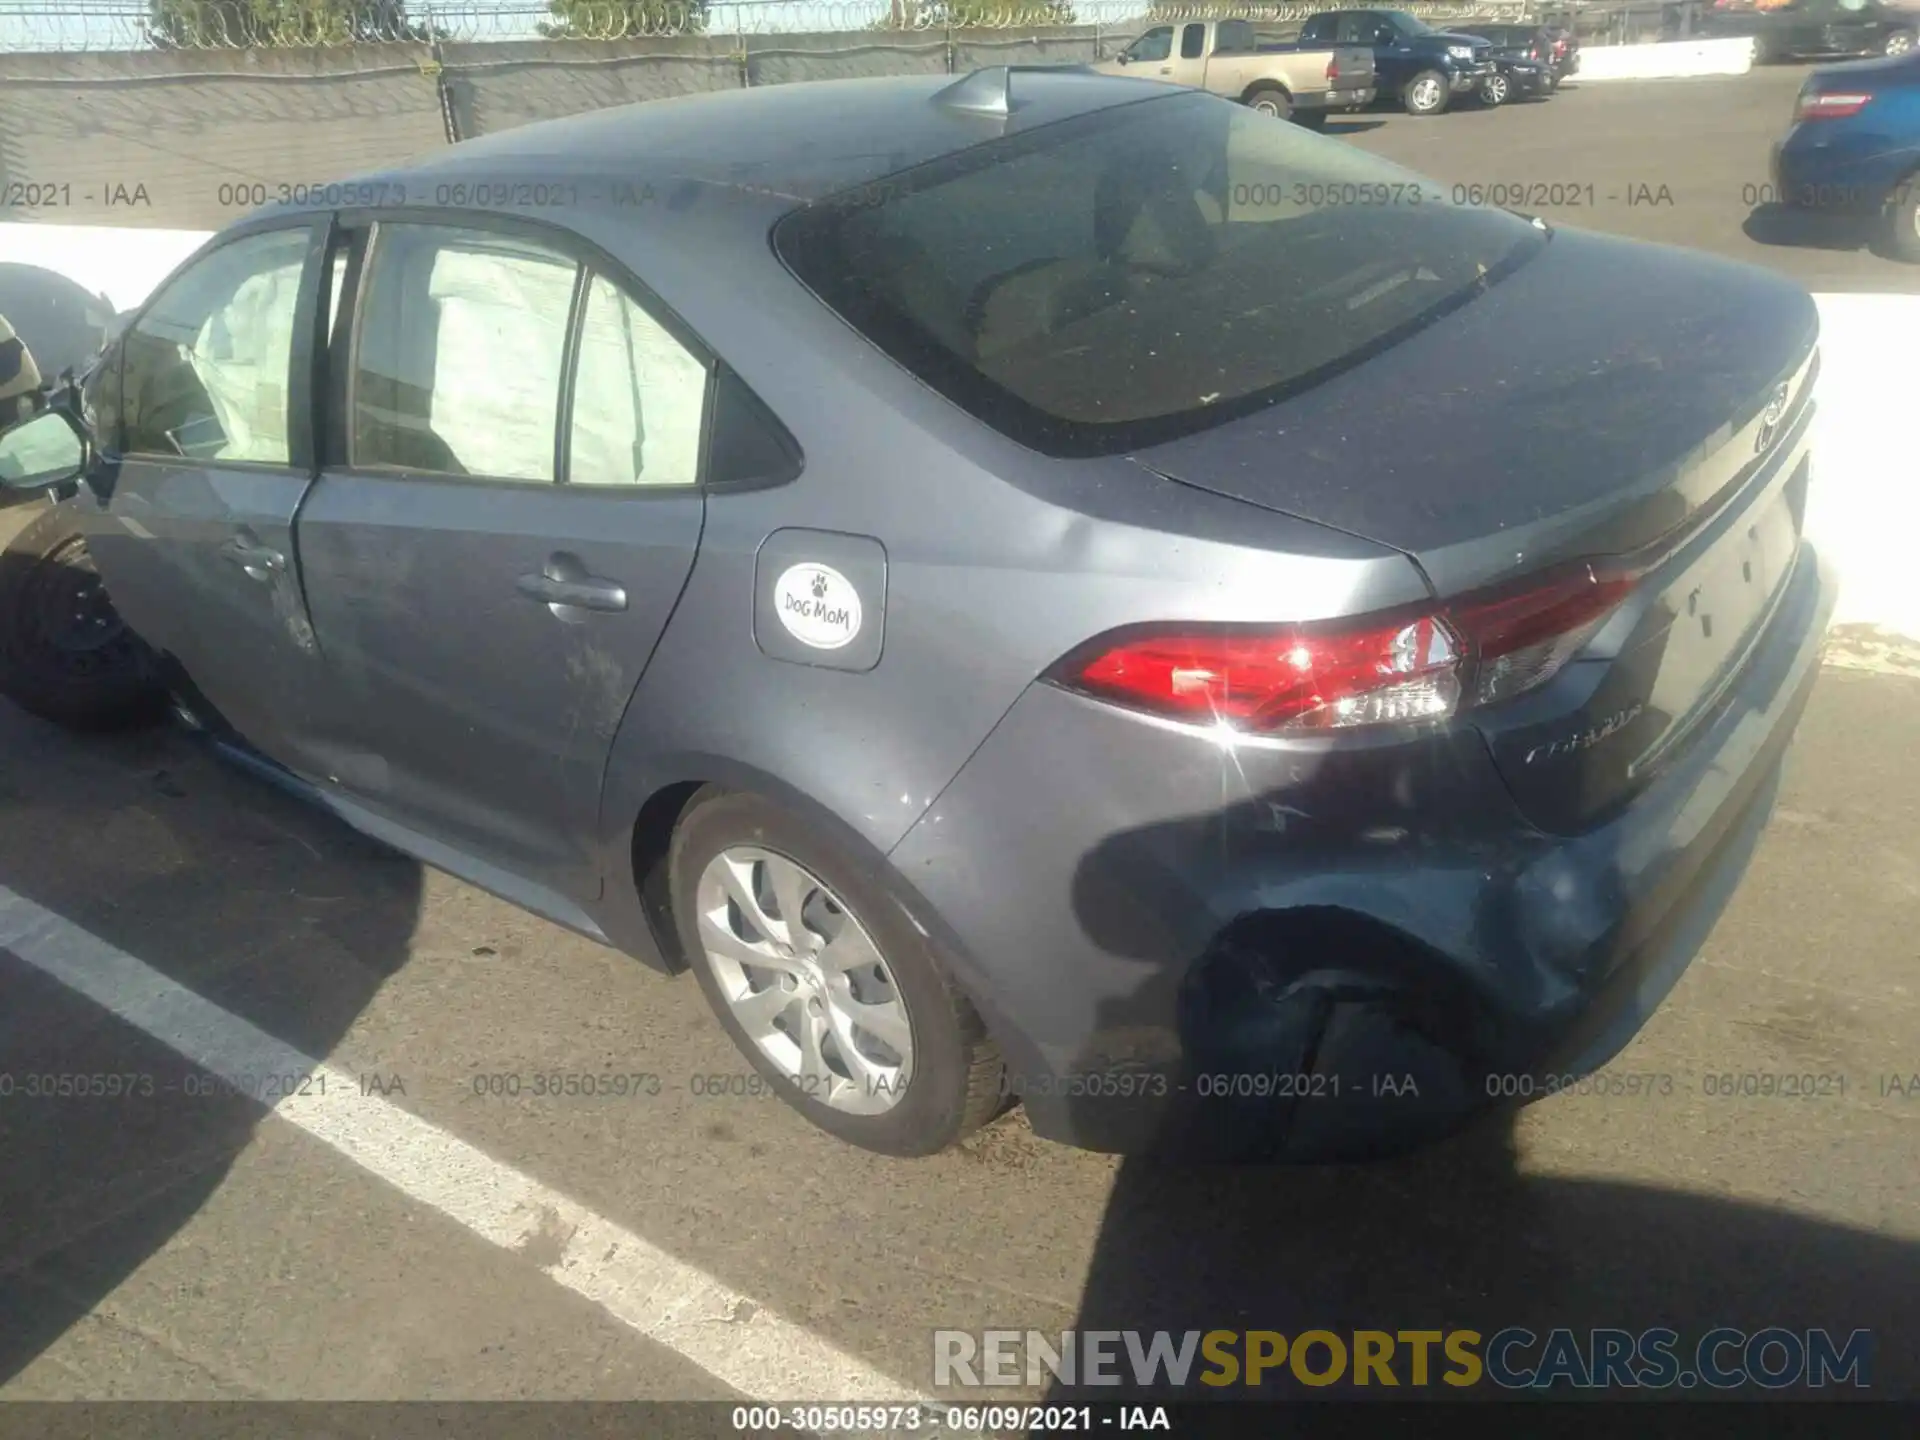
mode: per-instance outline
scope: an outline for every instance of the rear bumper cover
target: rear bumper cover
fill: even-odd
[[[1666,774],[1612,821],[1575,837],[1547,837],[1519,817],[1477,735],[1462,727],[1419,738],[1357,745],[1297,742],[1225,747],[1193,730],[1156,724],[1042,685],[1033,686],[891,856],[909,905],[942,947],[1003,1045],[1011,1083],[1038,1134],[1096,1150],[1309,1159],[1385,1154],[1443,1133],[1516,1089],[1489,1076],[1577,1074],[1602,1064],[1623,1046],[1682,973],[1734,889],[1770,810],[1784,752],[1812,685],[1837,588],[1830,568],[1804,543],[1780,604],[1723,710]]]
[[[1920,148],[1879,135],[1851,132],[1835,122],[1818,121],[1798,127],[1770,150],[1770,170],[1775,198],[1782,204],[1798,209],[1855,213],[1878,211],[1885,206],[1894,188],[1920,164]]]

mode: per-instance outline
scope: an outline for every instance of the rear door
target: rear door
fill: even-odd
[[[344,704],[327,744],[332,782],[384,818],[526,880],[586,900],[599,890],[588,844],[606,755],[626,705],[674,608],[694,560],[704,515],[699,479],[710,372],[707,356],[634,285],[548,231],[487,221],[484,228],[410,222],[374,224],[353,234],[354,307],[332,356],[326,462],[298,522],[298,543],[316,634]]]
[[[146,306],[121,343],[100,421],[102,446],[121,452],[117,476],[94,487],[88,546],[124,619],[144,638],[179,661],[203,701],[256,749],[293,769],[307,771],[318,666],[293,550],[292,522],[314,469],[309,405],[325,225],[311,222],[241,234],[191,263]]]

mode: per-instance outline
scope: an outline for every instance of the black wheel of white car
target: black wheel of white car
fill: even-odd
[[[897,1156],[923,1156],[945,1149],[1001,1110],[1001,1058],[977,1013],[948,977],[927,939],[865,869],[789,812],[754,795],[709,789],[696,798],[677,828],[669,856],[673,909],[681,946],[724,1029],[773,1090],[820,1128],[862,1148]]]
[[[1485,78],[1478,87],[1478,97],[1485,106],[1496,107],[1504,104],[1510,97],[1510,84],[1507,77],[1502,74],[1496,73]]]
[[[1291,99],[1286,90],[1277,84],[1261,83],[1250,87],[1244,98],[1244,103],[1250,108],[1260,113],[1284,120],[1293,119],[1293,107]]]
[[[155,722],[165,711],[167,695],[152,653],[126,626],[112,606],[72,511],[53,506],[22,530],[0,554],[0,692],[36,716],[71,729],[97,731]]]
[[[1900,259],[1913,263],[1920,263],[1920,175],[1916,175],[1895,191],[1888,205],[1888,236],[1890,248]]]
[[[1412,77],[1402,89],[1401,98],[1404,110],[1410,115],[1427,116],[1441,114],[1447,107],[1451,95],[1446,77],[1436,70],[1425,70]]]
[[[1882,53],[1887,56],[1899,56],[1912,53],[1916,43],[1916,32],[1912,30],[1898,30],[1887,36],[1882,45]]]

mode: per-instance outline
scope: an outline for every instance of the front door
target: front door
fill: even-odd
[[[337,416],[327,461],[298,522],[298,547],[317,639],[349,720],[327,738],[329,781],[379,815],[509,874],[581,900],[598,894],[590,843],[605,760],[624,710],[676,604],[696,553],[704,513],[698,470],[709,366],[625,287],[533,232],[381,222],[364,246],[349,352],[336,368]]]
[[[296,770],[305,770],[318,670],[294,553],[292,521],[313,472],[299,375],[309,375],[324,225],[307,223],[244,234],[193,262],[154,297],[122,340],[97,421],[101,447],[120,456],[81,507],[91,552],[122,619],[152,645],[178,660],[199,699],[260,752]]]

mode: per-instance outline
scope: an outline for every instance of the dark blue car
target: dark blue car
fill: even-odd
[[[1773,179],[1781,202],[1795,208],[1884,215],[1890,248],[1903,259],[1920,262],[1920,53],[1822,68],[1811,73],[1798,96],[1793,126],[1773,154]]]

